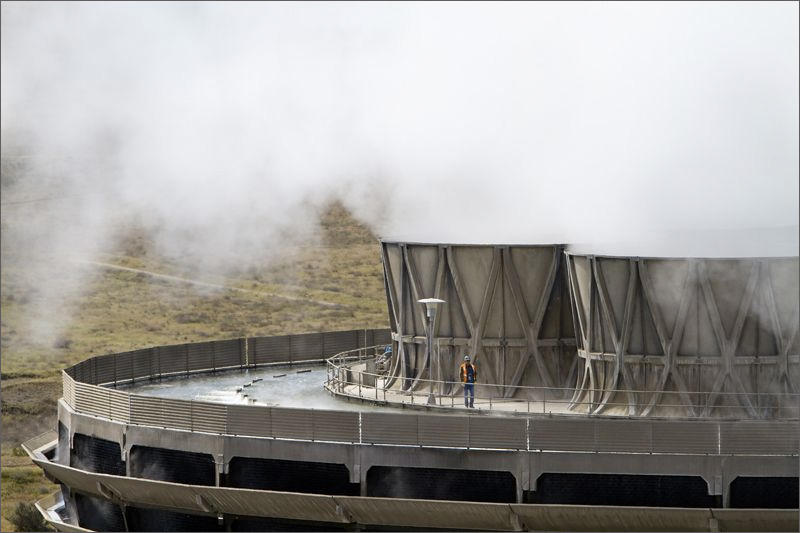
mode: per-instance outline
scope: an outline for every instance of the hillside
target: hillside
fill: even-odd
[[[30,319],[45,297],[39,288],[30,284],[24,266],[8,253],[4,258],[0,282],[2,320],[0,346],[2,353],[2,531],[14,530],[8,519],[18,501],[32,501],[55,489],[17,447],[24,440],[55,426],[56,402],[61,393],[60,369],[91,355],[128,350],[147,346],[236,337],[346,329],[384,327],[388,324],[378,242],[368,229],[359,223],[340,205],[334,202],[321,213],[319,235],[307,243],[285,246],[264,265],[251,265],[222,274],[192,270],[154,252],[152,236],[138,227],[125,228],[117,246],[96,258],[89,258],[69,266],[90,280],[85,287],[72,289],[73,304],[55,342],[45,345],[35,341],[36,330]],[[4,224],[23,223],[14,219],[13,211],[4,213]]]

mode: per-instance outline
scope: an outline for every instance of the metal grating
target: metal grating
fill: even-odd
[[[313,411],[304,409],[282,408],[277,408],[273,407],[271,410],[273,436],[279,438],[313,440]]]
[[[418,445],[418,416],[411,414],[399,414],[363,412],[362,417],[362,442],[377,444],[395,444]]]
[[[272,437],[271,409],[267,407],[257,406],[231,405],[228,408],[227,433],[235,435],[240,435],[266,437]]]
[[[596,439],[594,451],[605,452],[618,452],[649,453],[652,449],[652,433],[650,421],[626,420],[606,420],[596,426]]]
[[[557,419],[551,420],[545,420],[531,419],[530,426],[530,449],[560,451],[590,451],[594,449],[595,441],[595,424],[593,420],[586,421]]]
[[[131,352],[123,352],[125,353],[116,354],[114,364],[114,368],[115,372],[109,381],[102,381],[106,383],[126,380],[134,378],[134,354]]]
[[[425,446],[445,446],[465,448],[468,447],[469,439],[469,418],[462,416],[427,415],[418,417],[419,444]]]
[[[76,410],[88,414],[96,416],[109,417],[108,390],[98,387],[83,383],[76,383]]]
[[[290,350],[291,346],[290,336],[286,335],[282,336],[260,337],[248,339],[248,349],[249,365],[255,365],[290,360]]]
[[[214,364],[210,342],[187,344],[186,349],[188,361],[188,367],[189,371],[201,370],[214,368]]]
[[[75,391],[75,383],[73,379],[68,372],[64,371],[62,374],[62,378],[63,396],[65,401],[68,405],[74,409],[76,408]]]
[[[243,366],[245,363],[243,355],[243,341],[240,339],[230,339],[232,340],[213,341],[211,345],[216,368],[221,368],[237,366]]]
[[[387,328],[383,329],[370,330],[373,334],[373,338],[370,344],[372,345],[387,344],[391,344],[391,330]]]
[[[145,349],[129,352],[133,360],[133,379],[148,378],[154,374],[158,373],[157,366],[154,365],[154,349],[152,348]]]
[[[358,336],[356,330],[352,330],[346,331],[327,332],[323,334],[323,352],[325,357],[329,357],[338,353],[356,348],[358,345]]]
[[[358,413],[353,411],[326,411],[312,410],[313,430],[313,440],[319,440],[356,443],[359,441]]]
[[[469,417],[469,446],[476,448],[486,448],[515,449],[522,450],[526,449],[526,420],[513,418]]]
[[[169,374],[187,371],[186,345],[175,345],[173,346],[165,346],[157,348],[158,352],[160,367],[160,374]]]
[[[95,365],[95,378],[97,384],[114,382],[116,373],[116,360],[118,356],[117,354],[113,354],[109,355],[104,355],[93,358]]]
[[[191,416],[191,430],[198,431],[222,434],[226,433],[227,427],[227,405],[216,404],[205,402],[195,402],[190,402]]]
[[[718,450],[718,427],[716,423],[684,421],[652,421],[653,453],[715,454]]]
[[[88,359],[79,363],[73,367],[75,372],[74,378],[76,382],[92,383],[92,376],[90,367],[92,359]]]
[[[127,423],[130,423],[130,398],[129,394],[122,392],[108,389],[109,411],[110,418]]]
[[[800,443],[798,439],[798,422],[778,422],[745,421],[734,423],[720,423],[720,454],[754,454],[758,455],[771,454],[796,454],[800,448]]]
[[[166,424],[161,399],[159,398],[135,395],[130,395],[131,415],[131,423],[148,426],[166,427]]]
[[[161,402],[164,424],[167,427],[180,429],[193,430],[192,409],[192,402],[191,401],[162,398]]]
[[[320,333],[312,333],[310,334],[292,335],[290,338],[290,352],[292,361],[297,361],[313,359],[321,359],[323,356],[323,335]]]

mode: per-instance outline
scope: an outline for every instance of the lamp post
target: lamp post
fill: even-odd
[[[418,300],[419,303],[425,304],[427,312],[427,346],[429,358],[432,369],[433,357],[433,331],[436,311],[439,305],[440,304],[447,303],[443,300],[435,298],[426,298]],[[427,403],[430,405],[436,404],[433,383],[431,383],[431,388]],[[437,366],[439,370],[439,374],[441,374],[441,369],[440,361],[437,360]],[[433,378],[433,371],[429,373],[432,380]]]

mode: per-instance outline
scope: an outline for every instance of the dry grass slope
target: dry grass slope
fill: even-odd
[[[25,284],[23,268],[5,257],[2,274],[2,334],[0,344],[2,351],[2,531],[14,530],[8,519],[19,501],[32,501],[55,489],[20,451],[19,443],[55,425],[56,401],[60,394],[60,369],[88,356],[149,346],[235,337],[388,326],[379,247],[376,238],[340,205],[332,204],[321,216],[322,237],[316,244],[291,246],[281,251],[280,258],[263,267],[252,267],[223,276],[184,272],[168,260],[154,255],[146,234],[131,229],[122,245],[101,258],[106,263],[244,289],[240,291],[205,288],[128,271],[84,265],[94,279],[82,294],[76,295],[77,303],[62,336],[51,346],[42,346],[32,341],[30,329],[25,320],[40,294]],[[335,305],[323,305],[308,300],[328,301]]]

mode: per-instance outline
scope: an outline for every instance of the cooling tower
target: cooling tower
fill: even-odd
[[[36,503],[48,522],[61,531],[464,530],[581,530],[589,524],[597,530],[786,531],[798,524],[798,395],[792,393],[798,379],[798,258],[686,259],[603,257],[566,253],[563,246],[464,245],[381,242],[391,329],[338,331],[223,340],[143,349],[91,357],[64,370],[57,429],[23,443],[24,450],[62,490]],[[483,387],[506,400],[459,407],[460,390],[450,387],[437,403],[414,402],[413,388],[427,396],[427,376],[453,380],[463,352],[474,355]],[[430,296],[446,300],[433,325],[434,358],[427,353],[424,307],[416,301]],[[364,379],[379,362],[386,371],[382,347],[391,340],[394,350],[387,374]],[[516,384],[562,396],[530,399],[531,389]]]
[[[577,354],[581,361],[579,388],[574,399],[583,401],[582,406],[596,413],[620,409],[630,415],[711,416],[773,417],[778,408],[776,393],[795,392],[800,381],[798,325],[798,258],[745,258],[725,259],[609,257],[566,253],[567,269],[576,317]]]
[[[482,245],[426,244],[383,241],[382,251],[394,353],[390,384],[397,388],[417,390],[427,387],[425,379],[457,380],[457,370],[464,354],[469,353],[481,371],[481,383],[556,387],[573,386],[577,370],[573,324],[563,260],[563,245]],[[430,356],[427,351],[425,306],[417,301],[428,296],[445,300],[433,326],[434,346],[438,348],[440,358]],[[523,392],[509,387],[485,387],[486,392],[499,397],[509,397]],[[437,367],[441,359],[441,375]]]

